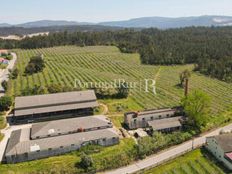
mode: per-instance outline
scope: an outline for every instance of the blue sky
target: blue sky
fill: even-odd
[[[140,17],[151,16],[174,17],[190,16],[209,15],[225,15],[232,16],[232,0],[1,0],[0,17],[0,23],[4,22],[16,24],[19,23],[37,20],[49,19],[54,20],[70,20],[82,22],[91,22],[108,21],[123,20]]]

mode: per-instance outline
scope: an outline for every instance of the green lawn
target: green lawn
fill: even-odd
[[[196,150],[186,154],[186,155],[179,157],[172,161],[167,163],[167,164],[159,166],[150,170],[143,172],[145,174],[224,174],[224,171],[215,164],[211,158],[209,161],[208,157],[205,156],[206,153],[201,151],[199,148],[198,150]]]

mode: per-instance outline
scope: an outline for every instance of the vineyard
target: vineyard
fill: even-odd
[[[224,174],[224,171],[220,168],[213,162],[203,155],[205,154],[200,151],[202,150],[196,150],[194,151],[189,153],[183,156],[178,158],[173,161],[166,164],[150,170],[145,172],[145,174]]]
[[[17,79],[10,81],[10,88],[8,92],[12,95],[17,96],[21,95],[22,90],[28,87],[32,88],[36,85],[43,86],[47,86],[52,83],[73,87],[76,79],[86,82],[110,82],[116,79],[124,79],[129,82],[138,82],[139,85],[135,88],[131,89],[129,99],[111,100],[107,100],[101,101],[108,104],[111,113],[123,112],[129,110],[136,110],[154,108],[159,108],[177,106],[184,92],[182,88],[178,87],[179,79],[179,73],[186,69],[192,70],[194,66],[192,65],[178,66],[160,66],[140,65],[139,54],[122,54],[116,47],[104,46],[84,47],[68,46],[59,47],[27,50],[15,50],[18,56],[17,68],[19,69],[19,75]],[[230,107],[232,103],[232,85],[215,79],[212,79],[197,73],[193,73],[190,82],[190,86],[191,90],[196,89],[201,89],[208,93],[212,97],[213,103],[212,107],[214,113],[220,112]],[[31,57],[38,54],[43,54],[45,59],[46,67],[43,72],[31,75],[25,75],[24,73],[25,67]],[[156,94],[155,96],[149,88],[149,92],[145,92],[145,84],[144,79],[156,79]]]

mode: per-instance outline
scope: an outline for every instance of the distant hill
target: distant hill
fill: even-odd
[[[197,17],[184,17],[176,18],[156,17],[150,17],[138,18],[125,21],[104,22],[98,24],[100,25],[109,26],[114,26],[130,28],[132,27],[135,28],[146,28],[153,27],[163,29],[174,28],[178,28],[194,26],[232,26],[232,17],[226,16],[201,16]]]
[[[0,23],[0,27],[10,27],[11,25],[7,23]]]
[[[0,35],[15,34],[28,34],[36,32],[54,32],[68,30],[75,31],[75,29],[78,31],[94,31],[111,30],[115,30],[125,28],[138,28],[136,29],[144,28],[148,28],[152,27],[162,29],[176,28],[180,28],[194,26],[198,27],[199,26],[207,26],[205,27],[214,26],[232,26],[232,17],[228,16],[200,16],[198,17],[182,17],[178,18],[156,17],[147,17],[132,19],[124,21],[114,21],[97,23],[79,22],[72,21],[56,20],[43,20],[14,25],[12,25],[5,23],[0,24]]]
[[[63,20],[42,20],[38,21],[34,21],[20,24],[13,25],[6,23],[2,23],[1,22],[0,27],[14,27],[31,28],[38,28],[43,27],[60,26],[69,26],[86,25],[92,25],[92,23],[84,22],[67,21]]]
[[[68,21],[60,20],[55,21],[53,20],[41,20],[39,21],[29,22],[17,25],[15,26],[19,27],[28,28],[45,27],[58,26],[68,26],[83,25],[88,25],[91,23],[83,22]]]

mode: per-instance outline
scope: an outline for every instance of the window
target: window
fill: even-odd
[[[71,146],[76,146],[73,144],[71,144]]]
[[[51,148],[47,149],[50,151],[53,149]]]
[[[103,138],[103,141],[106,141],[106,138]]]
[[[167,117],[169,117],[169,114],[167,114]]]
[[[60,146],[60,148],[63,148],[63,146]]]
[[[25,158],[28,158],[28,153],[24,153]]]
[[[35,151],[38,152],[40,152],[40,150]]]

